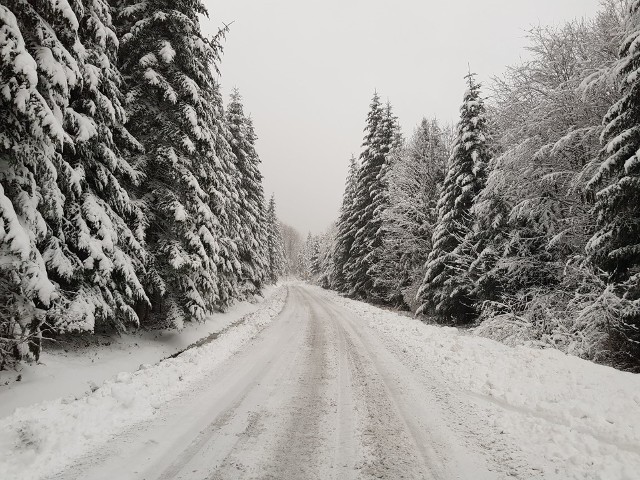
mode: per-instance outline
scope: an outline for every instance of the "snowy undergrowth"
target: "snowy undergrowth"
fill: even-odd
[[[436,378],[481,411],[486,420],[487,432],[476,432],[477,435],[490,435],[492,431],[507,434],[526,456],[531,466],[542,471],[541,478],[567,479],[628,480],[637,479],[640,468],[640,376],[593,363],[552,349],[543,350],[521,346],[511,347],[452,328],[427,325],[416,320],[326,292],[346,307],[357,313],[373,328],[384,334],[385,340],[396,344],[406,363],[431,378]]]
[[[220,335],[215,341],[186,351],[178,357],[166,360],[154,365],[141,365],[138,371],[132,373],[122,372],[112,379],[106,381],[99,389],[79,399],[59,399],[16,410],[13,415],[0,420],[0,470],[2,477],[18,480],[38,479],[60,470],[90,449],[105,442],[114,435],[131,425],[151,417],[160,406],[198,382],[209,372],[234,354],[259,333],[282,309],[286,300],[287,287],[280,287],[260,309],[246,316],[243,322]]]

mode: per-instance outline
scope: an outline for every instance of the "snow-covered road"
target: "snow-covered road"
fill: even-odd
[[[499,478],[500,474],[491,472],[480,454],[464,450],[454,431],[447,425],[442,409],[447,405],[438,401],[438,386],[422,383],[380,340],[376,332],[367,327],[356,314],[305,286],[290,286],[285,308],[250,344],[206,376],[203,381],[162,407],[151,421],[134,426],[96,451],[90,451],[77,463],[53,478],[68,479],[228,479],[251,478],[294,479],[404,478],[408,479]]]
[[[144,365],[135,373],[121,373],[95,391],[77,399],[60,399],[22,408],[0,422],[0,479],[117,480],[323,479],[544,479],[635,480],[640,469],[640,377],[548,350],[509,347],[450,328],[436,327],[304,284],[293,284],[276,290],[264,305],[211,342],[155,365]]]

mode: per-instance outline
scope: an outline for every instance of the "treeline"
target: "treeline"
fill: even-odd
[[[434,121],[423,121],[409,140],[402,140],[390,106],[383,106],[375,94],[368,114],[363,149],[358,161],[352,159],[340,215],[333,235],[315,240],[307,268],[321,283],[356,298],[407,309],[440,324],[479,325],[475,332],[512,344],[523,343],[556,347],[572,354],[629,369],[640,366],[640,158],[640,0],[625,2],[612,0],[591,20],[576,20],[558,28],[535,28],[530,35],[530,59],[493,80],[488,96],[470,73],[458,123],[453,132]]]
[[[204,37],[197,16],[207,13],[200,0],[161,1],[95,0],[89,2],[60,0],[4,0],[0,6],[0,369],[25,356],[38,356],[43,329],[52,334],[124,329],[130,326],[181,327],[184,321],[202,321],[210,312],[225,309],[236,299],[259,292],[265,282],[274,282],[282,270],[282,243],[273,200],[266,206],[252,120],[244,114],[240,95],[235,91],[225,109],[216,74],[226,27],[213,38]]]

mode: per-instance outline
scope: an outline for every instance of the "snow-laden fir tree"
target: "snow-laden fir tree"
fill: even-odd
[[[139,277],[144,273],[145,250],[140,227],[144,220],[139,205],[130,194],[132,187],[140,183],[140,174],[124,157],[123,152],[141,150],[140,145],[125,128],[127,117],[122,104],[121,79],[116,66],[118,42],[112,23],[110,7],[104,0],[95,0],[76,6],[79,22],[78,37],[84,48],[78,54],[82,83],[71,91],[69,106],[65,109],[65,127],[73,146],[64,150],[62,157],[65,163],[59,169],[59,176],[69,176],[62,192],[65,196],[63,233],[75,272],[72,277],[56,269],[51,272],[64,290],[74,292],[67,302],[62,302],[55,312],[58,328],[69,330],[82,329],[93,330],[96,321],[119,328],[127,324],[138,325],[138,318],[134,309],[136,303],[149,304]]]
[[[243,175],[236,164],[230,142],[232,138],[226,119],[220,85],[215,79],[211,78],[212,88],[203,90],[203,124],[209,126],[214,147],[213,153],[206,153],[202,173],[202,185],[208,195],[208,205],[218,221],[214,233],[218,240],[219,252],[216,264],[218,279],[218,299],[216,307],[225,310],[240,294],[240,281],[242,274],[242,266],[239,255],[238,244],[246,225],[251,219],[244,216],[244,212],[240,207],[239,201],[241,184]],[[226,28],[219,32],[217,38],[224,37]],[[250,135],[255,136],[252,125],[250,124]],[[216,57],[212,66],[216,66],[219,59]]]
[[[3,33],[0,42],[3,47],[2,92],[3,112],[7,117],[2,119],[3,153],[2,181],[5,192],[26,229],[31,242],[39,251],[40,278],[48,276],[57,283],[56,304],[48,312],[49,324],[59,331],[93,330],[97,322],[120,328],[126,323],[138,323],[132,307],[136,301],[146,301],[138,276],[143,270],[144,249],[132,228],[140,217],[127,189],[138,180],[138,174],[122,157],[121,148],[136,148],[136,144],[123,126],[126,118],[120,104],[119,75],[113,64],[118,43],[113,29],[108,5],[100,0],[87,5],[63,1],[54,3],[35,2],[7,2],[2,8]],[[45,307],[48,301],[38,298]]]
[[[484,186],[486,173],[486,166],[489,158],[487,122],[485,106],[480,93],[480,87],[472,73],[465,77],[469,87],[465,93],[452,154],[448,162],[447,171],[438,202],[438,220],[432,236],[432,249],[427,259],[425,276],[417,295],[420,306],[417,313],[434,314],[437,320],[443,322],[463,323],[472,320],[474,315],[473,300],[468,297],[471,286],[464,282],[464,277],[460,275],[460,267],[454,252],[472,223],[471,209],[475,199]]]
[[[610,282],[616,285],[615,290],[627,302],[622,310],[624,334],[634,342],[640,340],[640,253],[640,80],[638,74],[640,67],[640,0],[633,0],[628,5],[627,34],[620,48],[620,60],[618,71],[620,98],[609,110],[604,119],[604,128],[601,139],[604,146],[601,153],[602,162],[587,186],[595,192],[595,208],[597,215],[598,229],[588,243],[586,248],[590,261],[597,267],[608,273]]]
[[[199,0],[154,0],[143,2],[121,0],[116,3],[118,32],[121,36],[120,67],[127,84],[127,107],[130,117],[129,128],[146,149],[144,154],[131,153],[137,167],[147,175],[140,193],[148,219],[146,234],[149,256],[145,286],[152,303],[151,311],[141,306],[140,313],[145,321],[157,320],[170,325],[181,326],[184,319],[203,320],[207,314],[228,301],[227,289],[234,288],[229,279],[223,282],[218,272],[221,261],[221,250],[233,251],[234,245],[221,245],[229,236],[221,230],[233,220],[220,217],[232,213],[224,210],[228,204],[233,172],[228,171],[230,160],[220,156],[219,152],[226,151],[221,106],[213,104],[220,97],[212,70],[218,60],[220,48],[217,37],[209,41],[201,32],[198,16],[207,12]],[[224,261],[226,271],[236,268],[231,257]]]
[[[379,260],[378,256],[381,243],[382,214],[387,206],[387,196],[385,175],[387,171],[389,154],[399,143],[399,131],[396,118],[392,114],[391,106],[383,107],[376,92],[372,100],[365,130],[364,149],[360,157],[360,166],[356,182],[355,195],[351,210],[350,222],[353,239],[348,259],[344,268],[349,289],[347,293],[356,297],[378,300],[383,296],[374,283],[371,269]]]
[[[272,283],[276,283],[280,277],[284,274],[286,266],[285,261],[284,243],[283,243],[281,227],[277,217],[275,198],[272,194],[267,209],[267,250],[269,263],[268,276],[268,280]]]
[[[18,2],[0,6],[0,254],[2,259],[0,270],[0,370],[13,359],[26,355],[30,345],[38,350],[38,339],[43,316],[35,306],[49,306],[55,297],[54,286],[49,280],[41,250],[52,234],[46,223],[51,222],[62,225],[62,199],[56,180],[57,174],[56,163],[65,138],[62,113],[68,102],[68,84],[60,80],[57,85],[53,85],[50,76],[40,78],[42,71],[31,48],[42,45],[27,32],[24,37],[25,20],[45,34],[42,41],[48,43],[48,51],[52,57],[48,65],[56,70],[69,72],[74,80],[79,77],[79,71],[73,58],[48,24],[27,2],[17,11]],[[59,28],[70,30],[66,37],[75,38],[75,23],[63,23],[64,16],[58,11]]]
[[[377,91],[373,97],[367,118],[362,152],[359,159],[360,163],[355,183],[354,196],[349,212],[348,224],[350,229],[349,234],[353,240],[343,269],[345,273],[346,287],[345,291],[350,295],[364,297],[365,291],[356,292],[356,284],[363,286],[368,278],[367,271],[370,265],[363,262],[367,254],[366,247],[366,242],[373,229],[367,229],[373,217],[372,198],[371,186],[376,184],[385,159],[379,153],[384,112]]]
[[[399,158],[398,153],[403,143],[397,118],[393,114],[391,105],[388,101],[385,109],[381,132],[382,142],[382,152],[384,156],[384,162],[379,172],[377,185],[372,199],[373,215],[372,223],[376,230],[369,243],[371,251],[367,259],[370,264],[367,273],[371,282],[371,288],[368,294],[369,300],[381,303],[398,303],[397,289],[384,280],[386,275],[382,268],[385,251],[384,243],[387,233],[384,228],[384,219],[391,202],[389,195],[389,176],[395,162]]]
[[[264,209],[265,202],[262,184],[262,176],[259,170],[260,161],[255,148],[256,137],[252,123],[245,115],[243,110],[242,99],[238,90],[233,90],[226,114],[231,137],[230,142],[235,159],[234,159],[238,177],[238,198],[236,205],[241,222],[238,241],[239,256],[242,268],[240,275],[240,281],[245,289],[254,293],[259,291],[267,273],[268,264],[266,254],[266,213]]]
[[[353,240],[353,230],[350,221],[352,217],[352,208],[355,195],[356,182],[359,166],[356,158],[351,156],[340,213],[336,228],[336,237],[333,255],[333,272],[331,275],[331,287],[342,292],[347,291],[348,286],[346,278],[345,267],[348,261],[351,247]]]

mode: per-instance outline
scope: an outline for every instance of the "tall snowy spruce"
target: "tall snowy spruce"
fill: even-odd
[[[620,48],[620,60],[618,71],[620,98],[609,110],[604,119],[604,128],[601,139],[604,146],[601,152],[602,162],[587,186],[595,193],[595,207],[598,229],[588,243],[586,248],[589,259],[594,265],[607,273],[616,293],[623,299],[622,315],[624,336],[628,339],[627,346],[635,344],[634,350],[640,350],[637,345],[640,340],[640,144],[640,79],[637,74],[640,67],[640,0],[633,0],[628,5],[627,34]]]
[[[63,151],[63,159],[67,163],[59,174],[73,178],[62,191],[65,197],[63,233],[76,271],[73,279],[55,269],[51,273],[66,291],[71,290],[74,295],[66,306],[64,302],[56,321],[69,330],[82,329],[93,330],[96,320],[120,328],[127,324],[138,325],[138,318],[133,308],[136,303],[149,304],[139,278],[144,272],[145,252],[142,235],[137,229],[143,221],[140,207],[130,193],[132,188],[139,184],[141,174],[123,157],[123,152],[137,150],[141,148],[124,126],[127,119],[122,103],[121,80],[116,64],[118,41],[113,27],[109,5],[105,1],[95,0],[78,7],[79,28],[78,35],[84,49],[79,55],[82,86],[71,90],[70,103],[65,112],[65,126],[74,146]]]
[[[398,304],[397,285],[390,285],[386,280],[386,275],[384,257],[387,252],[385,246],[385,241],[388,240],[389,234],[384,227],[386,215],[391,205],[390,191],[390,176],[394,166],[398,160],[403,142],[397,118],[393,114],[391,105],[387,103],[385,110],[381,131],[382,145],[381,151],[384,156],[384,160],[378,176],[378,185],[372,198],[373,214],[373,226],[375,230],[371,242],[370,265],[367,273],[371,280],[372,287],[368,295],[369,300],[380,303]]]
[[[139,313],[145,322],[156,322],[180,327],[185,319],[201,320],[213,310],[227,304],[234,280],[218,271],[222,265],[227,272],[236,269],[233,258],[221,259],[222,254],[232,255],[235,247],[223,229],[234,221],[227,207],[235,192],[229,158],[223,153],[230,149],[226,143],[221,101],[212,70],[219,58],[220,47],[216,39],[208,40],[201,33],[198,16],[207,12],[199,0],[137,2],[123,0],[116,3],[118,32],[121,37],[120,64],[127,86],[127,107],[130,117],[129,128],[145,148],[144,154],[128,152],[135,164],[145,175],[145,181],[139,193],[147,216],[145,232],[149,255],[145,287],[152,302],[151,309],[139,304]]]
[[[265,202],[262,184],[262,176],[259,170],[260,159],[255,149],[255,142],[256,138],[252,122],[244,113],[240,93],[234,89],[226,111],[227,122],[231,135],[230,143],[235,159],[235,165],[238,177],[238,197],[236,205],[241,222],[238,234],[238,253],[241,264],[240,281],[242,288],[254,293],[259,291],[264,281],[268,268],[267,252],[265,247],[267,238]]]
[[[466,285],[463,277],[460,273],[455,252],[472,223],[471,208],[477,195],[481,192],[485,182],[486,168],[489,158],[487,122],[484,102],[480,94],[480,85],[476,82],[473,73],[466,76],[469,87],[464,96],[460,120],[457,126],[457,134],[452,153],[447,166],[447,171],[438,202],[438,220],[432,236],[432,249],[427,259],[425,276],[416,296],[420,305],[418,313],[435,315],[436,319],[443,323],[466,323],[474,318],[473,300],[469,296],[470,285]]]
[[[217,221],[215,232],[219,247],[219,252],[216,264],[218,280],[218,300],[215,308],[224,310],[234,302],[240,295],[242,267],[239,255],[238,244],[248,219],[243,217],[238,201],[243,172],[238,170],[230,143],[232,138],[227,121],[219,82],[212,79],[212,88],[204,90],[203,124],[209,126],[215,148],[212,154],[205,155],[204,168],[201,172],[203,187],[208,195],[208,204]],[[213,41],[217,42],[227,31],[226,26]],[[219,60],[216,56],[213,66],[217,66]]]
[[[97,325],[120,328],[125,324],[138,324],[132,305],[147,301],[138,277],[143,270],[144,250],[133,228],[141,217],[129,194],[129,188],[138,181],[139,175],[122,156],[122,148],[136,148],[136,143],[123,126],[127,119],[121,106],[120,78],[114,64],[118,42],[112,26],[109,5],[99,0],[87,5],[62,1],[50,5],[45,2],[7,2],[0,7],[2,59],[1,89],[2,185],[7,201],[3,207],[3,217],[10,218],[9,202],[24,230],[22,257],[26,263],[10,273],[10,281],[15,287],[6,306],[19,305],[22,312],[8,329],[23,335],[41,322],[45,313],[33,306],[47,307],[47,322],[57,331],[92,331]],[[11,240],[10,251],[16,252],[16,240]],[[30,322],[36,311],[39,320]],[[19,238],[13,233],[4,239]],[[26,285],[23,271],[30,280]]]
[[[280,277],[285,273],[285,259],[284,246],[280,224],[277,217],[275,198],[272,194],[267,209],[267,243],[268,265],[268,280],[272,283],[276,283]]]
[[[25,23],[30,20],[35,27],[51,34],[44,38],[48,43],[54,66],[73,74],[74,79],[80,77],[77,65],[59,38],[75,38],[75,23],[62,21],[64,16],[58,13],[58,28],[69,31],[67,35],[55,34],[44,17],[39,16],[30,4],[23,4],[19,11],[16,3],[0,5],[0,253],[2,260],[0,266],[0,370],[18,358],[28,355],[30,348],[38,352],[40,328],[45,316],[38,306],[48,307],[55,298],[54,286],[49,280],[41,251],[52,235],[47,222],[62,224],[62,197],[56,181],[58,156],[66,136],[63,127],[62,111],[68,103],[68,83],[59,81],[55,86],[50,75],[39,78],[43,70],[36,60],[33,46],[41,47],[41,43],[31,37]]]
[[[342,292],[347,291],[347,284],[345,272],[345,267],[349,258],[350,251],[353,240],[353,235],[352,226],[350,222],[352,215],[352,206],[355,196],[356,181],[359,167],[357,160],[353,155],[350,160],[349,168],[346,180],[344,193],[337,226],[335,245],[332,257],[333,269],[331,276],[331,282],[332,288]]]
[[[375,92],[368,115],[362,152],[360,158],[360,165],[355,186],[355,193],[351,208],[349,222],[353,241],[344,269],[348,286],[348,292],[351,296],[368,299],[379,299],[381,294],[377,291],[371,269],[378,261],[379,248],[381,244],[381,235],[382,215],[387,203],[385,174],[388,169],[387,165],[389,153],[399,142],[398,125],[389,105],[386,109],[381,105],[379,96]]]

